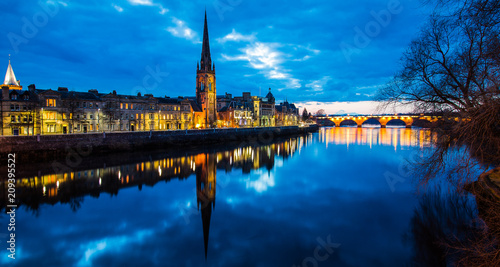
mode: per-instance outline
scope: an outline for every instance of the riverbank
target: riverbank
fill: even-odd
[[[196,148],[216,144],[226,144],[230,142],[239,142],[243,144],[252,145],[266,144],[271,142],[276,138],[297,135],[317,131],[317,124],[305,127],[292,126],[280,127],[236,128],[208,129],[198,130],[159,131],[141,132],[124,132],[81,134],[22,136],[6,136],[0,137],[0,156],[5,157],[10,153],[16,153],[16,159],[20,162],[31,162],[50,161],[57,158],[66,158],[86,156],[90,154],[102,154],[125,151],[138,151],[156,149]]]

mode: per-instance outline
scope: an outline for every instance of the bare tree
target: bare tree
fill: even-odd
[[[321,109],[316,112],[316,116],[322,116],[326,115],[326,113],[324,109]]]
[[[500,225],[499,203],[498,198],[486,197],[485,190],[476,186],[470,186],[477,177],[478,170],[485,170],[500,163],[500,0],[427,0],[426,3],[434,6],[434,12],[402,57],[402,68],[387,85],[378,92],[376,99],[384,102],[384,106],[391,105],[412,105],[417,113],[432,112],[444,113],[445,118],[432,134],[437,134],[434,150],[419,162],[413,162],[414,168],[422,183],[426,184],[431,179],[445,175],[448,179],[459,191],[466,187],[475,194],[478,202],[479,217],[485,222],[487,226],[475,225],[477,235],[460,238],[454,233],[439,240],[443,244],[438,244],[443,251],[456,251],[456,263],[460,266],[498,266],[500,262],[500,253],[498,240]],[[459,120],[446,120],[446,116]]]
[[[441,0],[437,3],[439,7],[457,7],[446,14],[434,13],[404,54],[402,59],[403,67],[401,71],[396,74],[392,82],[378,93],[378,99],[393,103],[405,103],[414,105],[418,111],[456,111],[468,116],[483,105],[497,105],[500,84],[499,59],[499,20],[498,1],[478,0],[473,1],[463,0],[462,5],[452,1]]]
[[[74,92],[69,92],[67,98],[66,96],[63,100],[62,106],[63,108],[63,112],[66,112],[66,119],[69,123],[69,129],[68,133],[74,133],[75,126],[77,123],[81,123],[83,120],[83,113],[80,108],[79,98],[76,96]]]
[[[500,53],[500,28],[500,1],[482,0],[464,0],[460,1],[438,0],[429,0],[428,3],[435,4],[435,11],[421,30],[417,38],[413,40],[402,58],[402,68],[388,85],[379,90],[376,100],[384,101],[384,105],[399,104],[412,105],[416,112],[441,112],[452,117],[459,117],[462,121],[444,128],[443,148],[455,142],[468,145],[471,153],[482,161],[499,162],[500,132]]]
[[[109,101],[104,103],[103,102],[102,113],[103,117],[103,121],[107,126],[108,130],[111,131],[113,130],[113,126],[115,122],[119,117],[118,110],[119,112],[119,106],[118,102],[114,101]]]

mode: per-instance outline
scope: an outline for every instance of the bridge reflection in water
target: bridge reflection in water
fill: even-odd
[[[335,127],[327,127],[322,129],[321,127],[319,137],[321,142],[325,144],[327,148],[329,144],[342,145],[347,145],[348,149],[350,145],[367,145],[371,148],[375,145],[393,146],[396,151],[398,148],[411,147],[418,147],[422,148],[426,147],[430,147],[432,143],[437,139],[436,135],[431,134],[430,130],[411,131],[411,129],[403,128],[367,128]]]

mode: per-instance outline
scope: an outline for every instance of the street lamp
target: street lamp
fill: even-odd
[[[98,112],[97,114],[98,122],[97,127],[99,130],[100,122],[100,108],[98,108]],[[102,129],[101,130],[102,132]]]
[[[44,128],[43,123],[43,114],[44,116],[43,111],[43,106],[41,109],[41,133],[43,136],[43,126]]]

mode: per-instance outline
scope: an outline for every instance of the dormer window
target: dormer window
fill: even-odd
[[[12,94],[11,96],[11,100],[17,100],[18,99],[18,95],[16,94]]]
[[[46,106],[49,107],[56,107],[56,99],[46,99]]]

